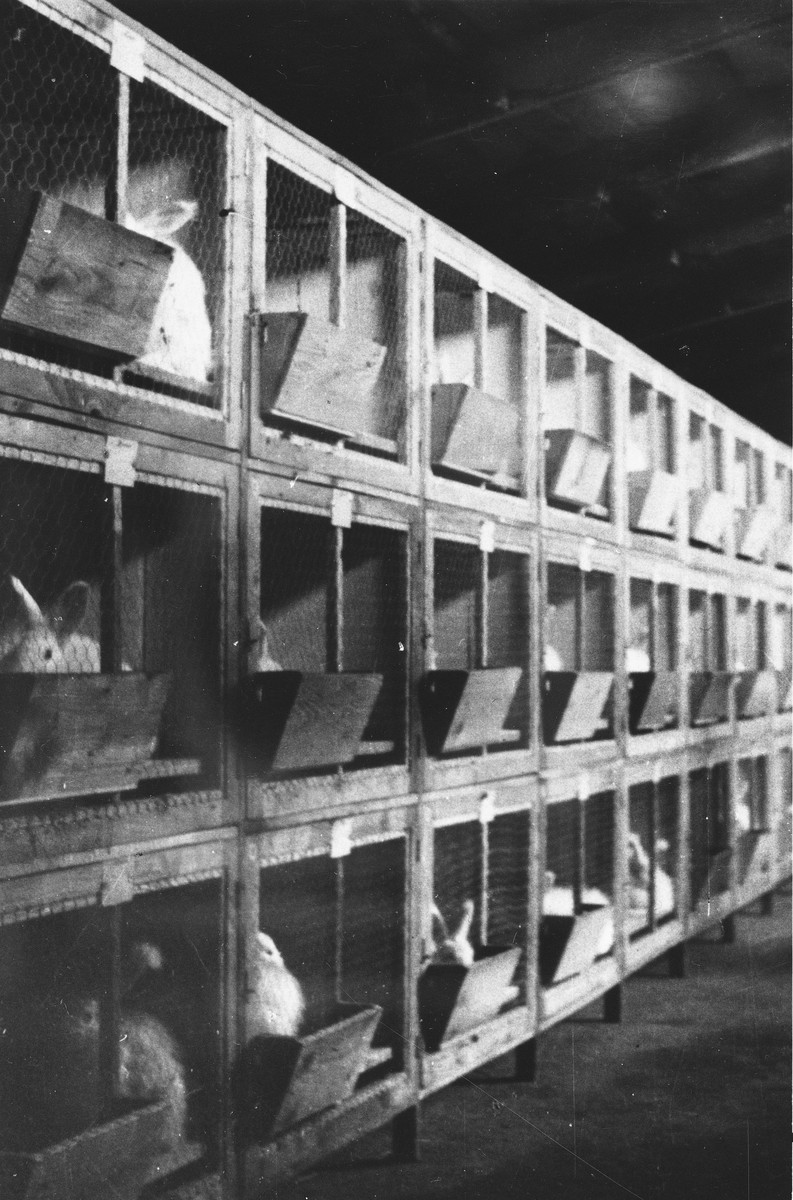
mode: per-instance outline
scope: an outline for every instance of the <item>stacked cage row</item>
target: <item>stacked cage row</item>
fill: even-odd
[[[615,1020],[621,980],[655,957],[677,954],[691,934],[765,896],[790,874],[791,453],[778,443],[95,0],[9,0],[0,16],[4,119],[0,144],[0,779],[0,1178],[9,1196],[91,1197],[100,1177],[125,1197],[198,1186],[207,1194],[259,1196],[272,1180],[391,1120],[398,1154],[415,1153],[420,1099],[509,1049],[528,1079],[540,1033],[598,997]]]

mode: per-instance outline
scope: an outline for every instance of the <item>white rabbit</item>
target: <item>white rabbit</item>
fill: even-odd
[[[652,669],[649,652],[645,648],[637,647],[627,647],[625,657],[625,668],[627,673],[649,673]]]
[[[543,898],[543,916],[575,916],[573,888],[569,885],[557,885],[555,873],[549,870],[545,872],[545,886]],[[611,899],[597,887],[584,887],[581,896],[581,903],[588,908],[599,908],[611,906]],[[610,952],[614,942],[614,933],[613,916],[606,923],[598,941],[595,956],[599,957]]]
[[[628,840],[628,905],[630,909],[646,911],[649,906],[650,894],[651,866],[650,858],[638,834],[630,833]],[[656,864],[652,874],[654,884],[655,918],[659,919],[672,913],[675,907],[674,882],[662,867]],[[660,856],[668,850],[668,843],[663,839],[659,839],[656,844],[656,855]]]
[[[284,669],[270,654],[267,628],[261,620],[259,622],[259,631],[257,655],[253,669],[255,673],[262,672],[282,671]]]
[[[430,956],[429,962],[433,964],[458,964],[468,968],[474,964],[475,952],[469,938],[475,908],[473,900],[469,899],[463,903],[460,922],[453,934],[449,934],[445,921],[437,905],[433,904],[431,909],[433,925],[433,949]]]
[[[11,575],[10,582],[18,598],[17,613],[0,631],[0,673],[91,673],[100,671],[100,650],[96,640],[78,631],[85,618],[89,595],[88,583],[76,581],[65,589],[45,613],[17,577]]]
[[[196,201],[178,200],[139,216],[128,215],[124,224],[130,229],[169,245],[173,250],[173,258],[152,323],[146,349],[137,362],[191,379],[208,381],[212,369],[212,329],[207,310],[205,285],[200,270],[184,249],[174,239],[174,234],[194,219],[198,207]]]
[[[550,644],[545,645],[543,657],[543,670],[546,672],[558,672],[564,669],[562,659],[557,650]]]
[[[259,1036],[297,1036],[302,1024],[305,1008],[304,994],[298,981],[285,965],[282,955],[269,935],[259,930],[257,937],[256,960],[254,965],[252,987],[248,996],[247,1027],[248,1038]]]

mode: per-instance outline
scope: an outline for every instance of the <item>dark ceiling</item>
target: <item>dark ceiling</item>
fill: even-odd
[[[790,301],[791,281],[791,34],[789,5],[768,0],[258,0],[121,0],[119,7],[302,129],[353,160],[375,176],[786,441],[791,437]]]

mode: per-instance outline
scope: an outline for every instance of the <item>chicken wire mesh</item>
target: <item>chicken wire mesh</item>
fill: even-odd
[[[474,917],[470,933],[470,942],[475,948],[482,944],[482,926],[483,898],[487,884],[484,825],[477,820],[437,827],[433,834],[434,859],[433,878],[433,899],[451,933],[459,926],[466,902],[474,902]]]
[[[367,762],[403,760],[405,751],[406,702],[406,599],[407,577],[406,538],[402,532],[358,522],[341,531],[326,516],[264,507],[261,516],[261,617],[267,632],[268,668],[315,673],[361,672],[379,674],[383,682],[364,731],[360,757]]]
[[[260,928],[273,938],[288,967],[300,983],[306,1003],[301,1033],[309,1033],[339,1019],[339,1003],[382,1007],[383,1014],[375,1042],[392,1047],[392,1069],[398,1066],[403,1052],[405,937],[405,840],[400,838],[355,848],[343,859],[323,856],[265,867],[260,871]]]
[[[330,425],[342,428],[354,439],[355,435],[372,434],[395,441],[403,431],[407,388],[404,328],[406,305],[404,239],[370,218],[350,208],[340,208],[334,198],[270,158],[267,169],[267,309],[271,312],[296,312],[309,314],[320,330],[329,322],[346,330],[360,343],[383,349],[383,362],[365,397],[366,415],[360,428],[346,429],[345,417],[338,411],[331,415]],[[336,253],[335,221],[343,221],[346,250],[343,256]],[[320,396],[311,411],[318,428],[327,422]],[[289,410],[267,413],[268,422],[289,419]],[[311,424],[313,418],[305,413],[302,418]]]
[[[435,661],[433,665],[438,669],[472,669],[481,665],[482,641],[481,631],[482,607],[481,552],[473,545],[436,539],[434,547],[433,602],[434,623],[433,642]]]
[[[691,772],[689,778],[691,898],[695,908],[699,903],[730,890],[729,862],[730,856],[729,825],[729,775],[727,763],[722,763],[709,768],[701,768]]]
[[[184,256],[170,274],[167,289],[169,311],[158,307],[143,358],[147,366],[135,366],[127,381],[212,405],[215,396],[208,386],[193,395],[189,383],[206,385],[214,374],[213,328],[219,334],[224,260],[221,212],[225,188],[224,137],[221,126],[150,81],[131,82],[127,131],[129,150],[125,222],[136,231],[181,248]],[[32,189],[68,202],[99,216],[115,216],[119,165],[119,77],[105,52],[15,0],[7,0],[0,12],[0,88],[3,107],[3,136],[0,140],[0,187]],[[58,342],[23,326],[0,325],[0,347],[63,366],[108,377],[131,356],[98,351],[86,329],[84,341]],[[185,204],[181,218],[175,217],[175,205]],[[186,376],[184,384],[168,376]]]
[[[506,946],[518,945],[522,947],[526,946],[529,900],[530,829],[530,812],[525,811],[497,815],[488,827],[488,887],[487,944]]]
[[[220,512],[217,498],[141,482],[122,492],[114,514],[115,494],[98,474],[23,459],[0,459],[0,503],[6,516],[0,537],[0,674],[110,674],[129,671],[168,674],[167,696],[157,728],[157,759],[170,760],[174,774],[164,770],[170,788],[181,771],[192,778],[200,771],[206,781],[217,780],[219,767],[220,693]]]
[[[474,281],[441,261],[435,260],[434,301],[434,382],[445,384],[454,383],[474,384],[475,356],[474,325],[474,294],[478,287]]]

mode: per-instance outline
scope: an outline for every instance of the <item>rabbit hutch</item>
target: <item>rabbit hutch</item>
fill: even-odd
[[[90,1200],[100,1179],[118,1195],[264,1196],[273,1179],[306,1169],[370,1130],[391,1124],[396,1156],[416,1155],[421,1101],[487,1061],[514,1050],[517,1078],[532,1078],[540,1033],[594,1001],[618,1021],[622,980],[661,955],[679,975],[687,940],[756,900],[769,900],[791,871],[791,451],[98,0],[8,0],[0,13],[0,56],[6,112],[0,134],[0,1021],[0,1177],[4,1196]]]

